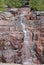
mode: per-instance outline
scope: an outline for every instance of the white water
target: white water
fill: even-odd
[[[29,63],[29,52],[30,54],[29,50],[29,46],[28,35],[28,30],[27,32],[26,27],[24,23],[23,24],[24,14],[21,14],[20,17],[21,20],[20,20],[23,32],[24,32],[24,49],[25,55],[23,54],[23,63],[24,65],[28,65]],[[25,56],[25,59],[24,57]]]

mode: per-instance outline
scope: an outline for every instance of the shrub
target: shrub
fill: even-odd
[[[4,4],[4,0],[0,0],[0,11],[4,10],[4,6],[3,8]]]
[[[44,10],[44,0],[30,0],[30,7],[34,9],[35,10]]]
[[[6,5],[8,5],[10,7],[21,7],[21,4],[19,0],[5,0]]]
[[[30,1],[28,0],[0,0],[0,11],[4,10],[4,5],[7,5],[9,7],[18,7],[18,8],[25,5],[27,1]]]

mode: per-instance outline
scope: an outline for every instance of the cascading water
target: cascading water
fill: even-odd
[[[20,21],[24,34],[24,47],[23,51],[24,49],[23,59],[23,63],[24,65],[28,65],[29,63],[29,58],[30,54],[29,47],[29,39],[28,38],[29,34],[27,29],[26,31],[26,27],[24,23],[23,24],[23,19],[25,14],[21,14],[20,17],[21,20]],[[24,56],[24,54],[25,54],[25,55]],[[25,58],[24,59],[24,57],[25,57]]]

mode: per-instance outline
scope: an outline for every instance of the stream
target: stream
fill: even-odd
[[[29,59],[30,61],[32,60],[28,58],[30,57],[30,56],[29,43],[29,33],[27,29],[26,28],[25,23],[23,23],[24,17],[25,14],[21,14],[20,17],[20,21],[22,28],[22,29],[24,33],[24,49],[23,49],[25,53],[25,56],[23,53],[23,63],[24,65],[28,65],[29,63]],[[25,57],[25,58],[24,59],[24,57]]]

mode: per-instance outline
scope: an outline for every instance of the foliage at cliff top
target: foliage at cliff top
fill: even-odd
[[[0,0],[0,11],[4,9],[4,7],[5,3],[8,7],[20,7],[25,4],[27,0]]]
[[[5,4],[9,6],[10,7],[20,7],[21,5],[20,1],[18,0],[5,0]]]
[[[4,10],[3,6],[4,4],[4,0],[0,0],[0,11]]]
[[[0,0],[0,11],[4,10],[4,7],[5,3],[8,7],[20,7],[24,5],[25,5],[26,1],[29,1],[27,0]],[[30,0],[30,7],[34,9],[35,10],[43,10],[44,12],[44,0]]]
[[[35,10],[41,10],[39,11],[43,10],[44,12],[44,0],[30,0],[30,7],[34,9]]]

